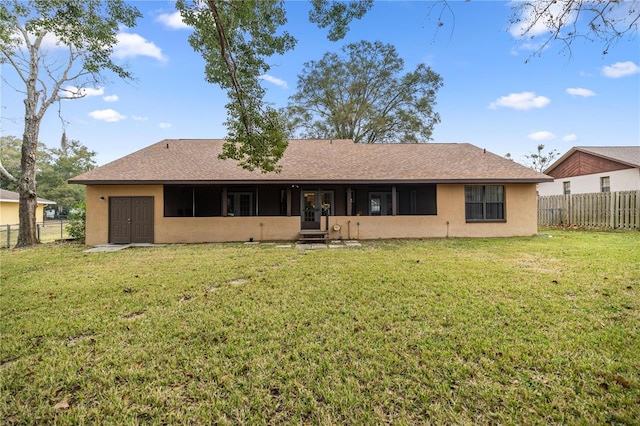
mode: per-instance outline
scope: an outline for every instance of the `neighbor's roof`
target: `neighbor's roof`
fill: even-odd
[[[633,167],[640,167],[640,146],[578,146],[571,149],[544,171],[548,173],[557,167],[573,154],[577,152],[582,152],[624,164]]]
[[[553,179],[519,164],[469,144],[446,143],[408,144],[357,144],[349,140],[291,140],[279,164],[282,168],[279,173],[250,172],[239,167],[235,161],[218,159],[224,140],[195,140],[179,139],[162,141],[71,179],[69,183],[92,184],[116,184],[203,183],[207,182],[228,183],[302,183],[323,182],[327,183],[422,182],[521,182],[536,183]]]
[[[0,202],[12,202],[19,203],[19,193],[3,189],[0,189]],[[56,202],[48,200],[42,198],[38,198],[37,201],[38,204],[49,204],[47,205],[57,204]]]

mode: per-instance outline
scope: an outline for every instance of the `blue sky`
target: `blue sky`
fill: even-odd
[[[409,70],[424,62],[443,77],[444,85],[438,93],[436,109],[443,120],[435,128],[432,142],[468,142],[500,155],[510,154],[521,163],[540,143],[563,154],[573,146],[636,145],[640,143],[640,42],[638,38],[621,40],[604,56],[601,44],[579,41],[572,46],[571,54],[561,51],[561,45],[556,43],[526,63],[531,54],[531,40],[520,40],[508,30],[509,3],[493,1],[449,2],[454,14],[445,11],[442,16],[443,27],[436,26],[440,10],[431,2],[378,1],[362,20],[354,22],[346,38],[336,43],[327,41],[325,31],[308,22],[309,4],[301,2],[286,2],[288,22],[286,29],[298,39],[296,48],[285,55],[271,58],[272,68],[264,79],[268,101],[281,108],[293,93],[304,62],[320,59],[326,51],[339,51],[344,44],[365,39],[394,44]],[[224,138],[226,93],[204,81],[204,61],[188,44],[189,28],[183,28],[175,15],[174,1],[135,1],[144,16],[134,28],[122,29],[119,35],[121,43],[113,53],[119,61],[127,63],[137,80],[124,82],[111,74],[101,86],[88,91],[86,98],[61,102],[60,108],[68,138],[78,140],[97,153],[97,163],[101,165],[166,138]],[[23,102],[18,93],[3,81],[1,133],[18,137],[22,135]],[[63,128],[56,103],[49,110],[41,127],[40,140],[51,147],[59,144]],[[2,77],[10,82],[15,81],[13,70],[3,64]]]

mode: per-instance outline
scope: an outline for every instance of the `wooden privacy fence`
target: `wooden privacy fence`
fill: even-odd
[[[538,196],[538,224],[548,226],[570,226],[575,225],[579,226],[618,229],[640,229],[640,191],[624,191],[622,192],[574,194],[570,195]]]

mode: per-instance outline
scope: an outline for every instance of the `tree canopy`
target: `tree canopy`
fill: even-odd
[[[297,92],[291,97],[288,111],[294,127],[301,128],[303,137],[351,139],[359,143],[392,142],[425,142],[431,139],[433,128],[440,120],[438,113],[434,111],[436,91],[443,85],[441,77],[424,64],[420,64],[412,71],[404,73],[404,62],[393,45],[376,42],[362,41],[346,45],[342,50],[342,54],[326,53],[320,60],[307,62],[298,78]]]

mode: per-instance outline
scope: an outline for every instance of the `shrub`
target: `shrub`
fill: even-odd
[[[84,201],[77,204],[71,211],[69,215],[69,222],[66,228],[67,231],[72,238],[85,242],[86,228],[86,204]]]

